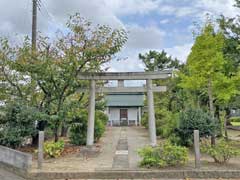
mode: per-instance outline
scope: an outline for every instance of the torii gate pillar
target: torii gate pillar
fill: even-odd
[[[147,104],[148,110],[148,118],[149,130],[150,142],[152,146],[156,146],[157,144],[156,130],[155,119],[154,101],[153,94],[153,92],[152,81],[153,80],[150,79],[146,80],[147,88],[147,100],[148,106]]]
[[[92,146],[94,142],[94,126],[95,122],[94,124],[95,118],[95,98],[96,88],[96,84],[95,80],[91,80],[90,83],[89,101],[88,114],[88,120],[87,137],[87,146]]]

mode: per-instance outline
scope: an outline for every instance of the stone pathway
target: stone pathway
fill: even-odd
[[[121,126],[120,137],[116,148],[115,157],[114,155],[112,167],[114,169],[124,169],[129,168],[129,164],[128,151],[128,141],[126,133],[126,128],[122,127]]]

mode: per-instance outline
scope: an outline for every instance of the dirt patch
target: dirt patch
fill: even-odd
[[[61,157],[64,157],[70,155],[76,154],[80,152],[81,146],[79,146],[73,145],[68,143],[68,140],[64,140],[65,144],[63,152],[62,151]],[[38,159],[37,158],[37,152],[38,148],[36,146],[32,146],[28,145],[29,146],[24,146],[17,149],[17,150],[22,152],[31,154],[32,155],[34,160]]]

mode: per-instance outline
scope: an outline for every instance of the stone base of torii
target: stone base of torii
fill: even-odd
[[[153,92],[163,92],[167,90],[165,86],[154,87],[151,80],[158,79],[166,79],[172,76],[172,70],[164,70],[166,71],[148,72],[117,72],[95,73],[80,73],[78,76],[79,79],[84,80],[90,80],[90,86],[89,90],[83,89],[79,89],[79,91],[89,91],[89,98],[88,117],[87,140],[86,144],[90,147],[94,144],[94,134],[95,112],[95,94],[98,92],[104,93],[117,92],[147,92],[147,97],[148,117],[149,129],[150,145],[155,146],[157,145],[155,118],[154,103]],[[98,80],[102,81],[109,80],[146,80],[146,87],[108,87],[96,88],[96,81]]]

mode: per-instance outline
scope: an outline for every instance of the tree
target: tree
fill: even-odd
[[[194,130],[198,129],[200,134],[200,137],[207,137],[213,135],[216,130],[220,127],[216,125],[215,120],[214,118],[213,118],[207,113],[200,109],[194,109],[190,107],[190,108],[180,113],[179,120],[179,124],[177,129],[176,130],[177,137],[180,137],[181,140],[178,142],[182,145],[187,146],[191,146],[193,143],[193,134]]]
[[[1,74],[1,79],[6,88],[9,88],[11,93],[7,95],[10,99],[15,97],[20,98],[29,103],[29,97],[36,97],[33,106],[37,107],[39,111],[47,113],[50,117],[50,123],[54,129],[55,137],[56,142],[58,139],[58,130],[65,116],[64,110],[64,106],[68,99],[76,97],[81,101],[84,98],[81,98],[83,94],[78,93],[76,89],[88,86],[87,81],[80,81],[77,75],[81,72],[98,72],[102,71],[102,65],[110,60],[121,48],[127,40],[126,32],[121,29],[112,29],[108,26],[95,25],[76,14],[69,19],[64,33],[57,33],[55,38],[50,41],[48,37],[40,36],[38,42],[37,51],[32,52],[31,45],[29,38],[26,38],[22,46],[11,47],[7,40],[3,40],[0,46],[1,64],[1,68],[5,70]],[[47,122],[41,121],[38,122],[39,129],[43,130]],[[26,93],[26,87],[33,87],[28,89],[32,89],[31,93]],[[5,91],[1,90],[2,97],[5,97]],[[13,92],[18,92],[13,95],[10,94]]]
[[[200,35],[196,37],[195,42],[188,57],[186,67],[186,73],[180,73],[180,77],[182,78],[182,82],[180,84],[181,87],[191,90],[198,90],[208,95],[209,110],[212,117],[214,118],[215,114],[214,101],[228,101],[237,93],[235,81],[236,79],[233,77],[228,77],[225,73],[224,67],[228,64],[224,58],[223,50],[224,46],[224,35],[220,32],[215,32],[213,25],[208,21],[202,30]],[[212,143],[213,145],[215,139],[213,135]]]
[[[238,71],[238,70],[240,63],[240,48],[239,50],[240,42],[240,19],[239,17],[233,18],[227,18],[223,16],[220,16],[222,17],[218,20],[219,26],[225,37],[225,42],[223,50],[224,56],[227,61],[228,61],[228,66],[226,67],[227,71],[228,69],[229,75],[231,75],[231,73]]]
[[[176,122],[176,113],[178,113],[177,109],[182,102],[181,103],[180,97],[179,88],[177,87],[175,82],[176,80],[174,77],[173,79],[163,80],[154,80],[153,83],[157,85],[164,85],[168,86],[168,91],[163,93],[155,93],[154,96],[155,109],[156,123],[156,131],[158,136],[165,137],[169,137],[175,128],[177,123]],[[139,54],[139,59],[144,63],[145,67],[145,71],[159,71],[171,68],[172,69],[179,69],[183,67],[183,66],[178,59],[174,59],[170,56],[168,56],[166,52],[164,50],[160,52],[154,51],[150,51],[147,53],[143,55],[144,54]],[[143,119],[143,125],[148,128],[147,119],[147,114],[144,114]]]
[[[180,88],[176,85],[179,80],[179,78],[175,77],[174,78],[170,78],[166,80],[154,80],[153,84],[160,85],[165,85],[168,87],[168,91],[163,94],[161,93],[155,94],[154,98],[155,96],[156,107],[162,108],[166,108],[168,111],[172,111],[175,112],[180,110],[178,109],[184,107],[183,102],[184,104],[182,97],[185,96],[184,93],[181,88]],[[145,71],[159,71],[163,70],[168,69],[182,70],[184,66],[179,60],[170,56],[163,50],[161,52],[153,51],[150,50],[149,52],[143,55],[144,54],[139,54],[139,59],[144,63],[145,67]]]
[[[234,76],[239,72],[240,60],[240,17],[238,14],[236,17],[230,18],[225,17],[222,15],[218,20],[218,22],[219,26],[225,37],[225,43],[223,51],[224,55],[225,58],[229,65],[225,67],[226,71],[226,73],[229,77]],[[223,109],[225,110],[225,119],[224,117],[225,123],[224,121],[225,127],[225,135],[227,139],[227,134],[226,125],[231,115],[230,113],[232,108],[239,108],[240,101],[238,100],[240,99],[239,95],[235,95],[237,96],[232,97],[228,104],[221,104]],[[239,0],[235,0],[235,3],[236,1],[235,7],[240,8],[240,2]],[[238,88],[238,92],[240,90],[239,86]]]
[[[240,8],[240,0],[235,0],[235,6]]]
[[[166,52],[163,49],[161,52],[153,51],[150,50],[149,52],[143,55],[144,54],[139,54],[139,59],[142,60],[142,61],[146,67],[145,71],[160,71],[166,69],[173,68],[177,69],[181,67],[182,66],[180,62],[176,58],[174,59],[170,56],[168,56]]]

